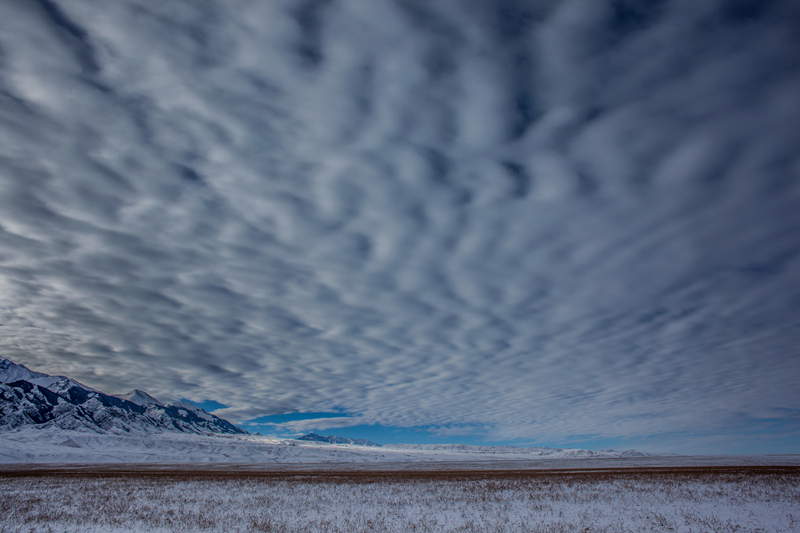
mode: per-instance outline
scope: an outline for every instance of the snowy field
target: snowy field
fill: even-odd
[[[29,427],[20,430],[0,432],[0,464],[103,464],[136,463],[223,465],[232,464],[247,464],[262,468],[279,468],[283,465],[290,465],[345,464],[351,467],[381,468],[380,463],[399,465],[409,464],[416,468],[422,463],[438,470],[443,463],[449,468],[471,469],[496,468],[489,463],[503,462],[507,467],[544,469],[670,466],[800,466],[800,455],[746,456],[678,456],[672,455],[626,456],[625,452],[546,448],[492,447],[453,445],[390,445],[378,447],[312,442],[253,435],[199,435],[176,433],[125,436],[63,430],[56,428],[41,429]]]
[[[457,445],[400,445],[377,447],[342,444],[333,444],[251,435],[201,435],[173,432],[131,435],[103,434],[91,431],[72,431],[53,427],[41,428],[28,426],[17,430],[0,432],[0,463],[115,463],[124,462],[147,463],[242,463],[265,464],[308,463],[349,463],[455,461],[481,461],[502,458],[507,460],[593,458],[625,457],[624,452],[541,448],[461,446]]]
[[[132,465],[111,467],[5,467],[0,473],[0,532],[191,532],[195,531],[330,532],[580,532],[676,531],[683,532],[800,531],[800,470],[796,467],[724,467],[628,468],[608,470],[440,470],[427,467],[389,470],[310,466],[287,472],[230,468],[146,467]]]
[[[127,436],[27,428],[0,434],[0,490],[0,533],[111,532],[382,532],[593,532],[677,531],[690,532],[759,531],[800,531],[800,456],[635,456],[625,452],[538,448],[403,445],[375,447],[309,442],[258,436],[209,436],[174,434]]]

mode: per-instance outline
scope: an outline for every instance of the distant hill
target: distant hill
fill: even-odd
[[[365,439],[352,439],[335,436],[322,436],[315,433],[311,433],[295,439],[297,440],[317,442],[323,442],[331,444],[352,444],[356,445],[380,447],[381,445]]]
[[[123,396],[112,396],[86,386],[66,376],[55,376],[33,371],[24,366],[5,359],[0,359],[0,431],[8,431],[26,426],[49,427],[107,434],[132,435],[168,432],[203,434],[246,434],[247,432],[222,419],[186,402],[163,404],[145,392],[137,389]]]
[[[534,457],[563,458],[576,458],[649,457],[654,455],[634,450],[618,451],[612,449],[597,451],[581,449],[537,447],[505,446],[489,446],[454,444],[390,444],[383,447],[388,450],[467,454],[485,455],[521,455]]]

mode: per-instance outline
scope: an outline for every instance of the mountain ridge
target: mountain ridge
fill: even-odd
[[[56,427],[67,430],[124,435],[141,435],[153,433],[172,432],[213,435],[218,434],[248,434],[244,430],[189,403],[164,404],[143,391],[136,389],[125,395],[118,396],[106,394],[65,376],[55,376],[33,371],[24,366],[5,359],[0,359],[0,431],[8,431],[28,426],[41,427]]]
[[[117,395],[117,397],[125,399],[140,406],[155,405],[161,406],[163,404],[153,397],[144,391],[139,389],[135,389],[130,392],[122,395]]]
[[[381,447],[382,445],[371,441],[367,439],[353,439],[336,436],[322,436],[315,433],[311,433],[297,438],[296,440],[315,442],[323,442],[331,444],[348,444],[364,446]]]
[[[623,451],[619,451],[611,449],[596,451],[583,449],[515,446],[490,446],[459,444],[387,444],[382,447],[387,450],[452,453],[467,454],[516,455],[520,454],[540,457],[554,456],[570,458],[639,457],[651,457],[653,454],[631,449]]]

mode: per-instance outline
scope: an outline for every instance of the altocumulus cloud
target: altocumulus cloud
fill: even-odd
[[[474,427],[496,440],[558,441],[578,435],[633,440],[658,435],[800,439],[799,397],[800,235],[800,103],[800,5],[792,0],[531,1],[349,0],[184,2],[15,0],[0,3],[0,338],[4,355],[42,370],[66,373],[107,391],[143,388],[156,395],[215,399],[230,407],[222,412],[236,422],[288,411],[348,412],[356,423],[428,427],[443,433]]]

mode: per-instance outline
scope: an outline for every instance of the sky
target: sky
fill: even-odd
[[[9,0],[0,2],[0,355],[44,373],[64,374],[111,394],[140,388],[165,401],[188,398],[253,432],[289,436],[313,431],[385,442],[454,442],[636,449],[682,453],[800,453],[800,10],[796,0],[169,0]]]

